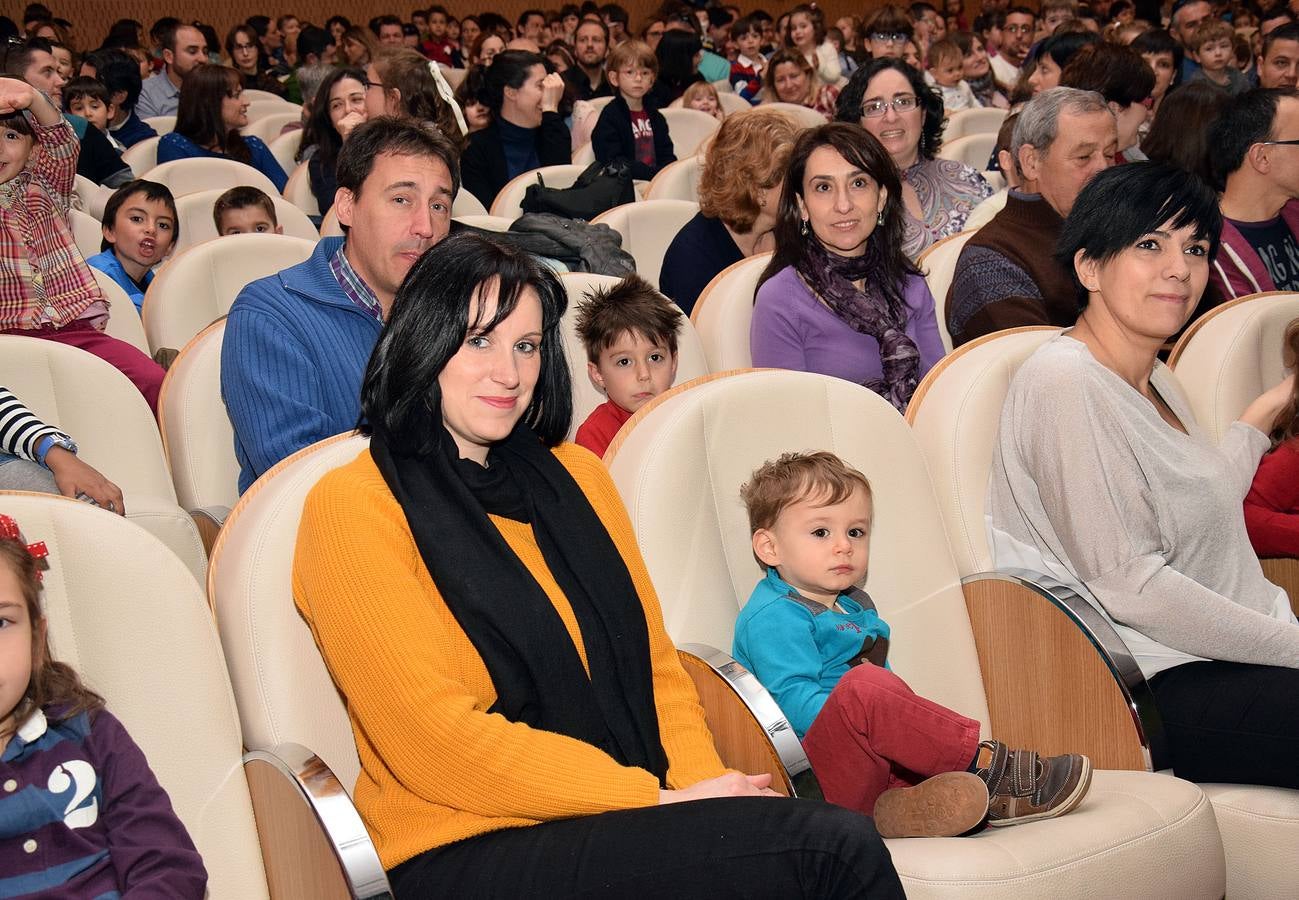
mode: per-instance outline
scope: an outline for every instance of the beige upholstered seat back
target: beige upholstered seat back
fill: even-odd
[[[142,119],[143,123],[154,129],[158,136],[160,137],[174,130],[177,117],[174,115],[165,115],[159,116],[149,117]]]
[[[798,104],[782,102],[762,103],[760,109],[778,112],[790,119],[799,129],[814,128],[826,124],[827,120],[825,116],[813,109]]]
[[[219,317],[228,313],[239,292],[249,283],[302,262],[310,256],[316,246],[313,242],[284,235],[248,234],[236,235],[199,245],[175,258],[156,275],[146,294],[143,312],[145,331],[151,347],[180,349],[201,330]]]
[[[460,215],[456,214],[452,221],[489,231],[500,232],[508,231],[514,220],[484,214],[480,215]],[[464,196],[473,196],[465,194]]]
[[[1246,296],[1213,309],[1191,326],[1178,343],[1169,361],[1186,392],[1197,421],[1216,442],[1254,399],[1281,380],[1285,373],[1282,352],[1285,330],[1290,321],[1299,316],[1299,293],[1270,292]]]
[[[654,200],[633,202],[616,207],[596,217],[592,222],[608,225],[622,236],[622,248],[634,256],[637,273],[657,288],[666,250],[678,232],[698,211],[698,203],[682,200]]]
[[[960,253],[974,231],[965,231],[940,240],[928,248],[918,259],[918,264],[925,278],[935,302],[935,311],[940,335],[944,348],[949,353],[952,349],[952,340],[947,327],[945,313],[946,300]]]
[[[988,478],[1002,409],[1011,380],[1024,361],[1059,330],[1043,326],[1019,328],[995,333],[966,344],[939,362],[919,385],[906,414],[927,461],[958,571],[965,576],[994,569],[986,537],[984,516]]]
[[[318,201],[311,188],[307,161],[303,161],[287,171],[288,177],[283,193],[283,198],[307,215],[321,215]]]
[[[770,260],[771,253],[763,253],[733,264],[714,277],[701,293],[691,313],[691,318],[699,333],[711,371],[718,372],[751,366],[750,328],[758,279]]]
[[[141,749],[199,850],[209,874],[209,897],[213,900],[251,900],[268,896],[250,797],[241,764],[242,743],[238,719],[218,639],[203,592],[184,565],[148,532],[110,513],[61,498],[28,494],[0,494],[0,510],[18,520],[28,540],[45,542],[50,552],[50,570],[43,574],[44,602],[54,656],[74,667],[90,687],[106,698],[108,709],[120,719]]]
[[[248,106],[247,115],[250,124],[242,129],[243,133],[250,133],[251,126],[269,116],[277,116],[292,113],[300,117],[302,110],[301,105],[293,104],[282,98],[272,95],[265,97],[245,98],[250,101]]]
[[[972,134],[990,133],[996,135],[999,131],[1007,115],[1007,110],[988,107],[957,111],[948,118],[943,134],[944,141],[951,141]]]
[[[144,173],[141,177],[166,185],[176,198],[185,194],[216,188],[225,189],[241,185],[248,185],[259,188],[269,195],[274,196],[279,192],[269,178],[253,166],[230,159],[202,157],[175,160],[160,164]]]
[[[302,129],[296,129],[273,138],[268,144],[268,148],[286,173],[291,173],[297,164],[295,157],[300,147],[303,134]]]
[[[991,221],[1005,207],[1009,192],[1004,185],[1005,180],[1004,175],[1000,175],[1001,187],[994,183],[997,180],[988,177],[998,173],[988,172],[981,173],[997,188],[996,192],[975,206],[967,219],[963,231],[970,232],[974,231]]]
[[[678,154],[679,159],[661,169],[651,181],[645,195],[646,200],[671,199],[698,202],[698,187],[704,158],[699,155],[683,157]]]
[[[462,188],[453,199],[452,210],[453,217],[472,215],[488,215],[488,210],[475,195]]]
[[[249,111],[250,119],[253,117],[253,104],[269,101],[284,105],[289,103],[284,98],[272,92],[258,89],[245,89],[242,93],[242,97],[244,101],[248,102],[250,107]]]
[[[283,111],[273,111],[254,119],[250,116],[250,123],[242,129],[242,134],[257,137],[268,145],[278,138],[285,127],[296,122],[300,123],[302,118],[300,108],[296,109],[286,104]]]
[[[215,507],[233,508],[239,496],[238,485],[239,465],[235,455],[233,432],[220,391],[220,360],[225,324],[224,318],[209,326],[187,344],[168,370],[160,398],[160,420],[165,448],[179,502],[187,510]]]
[[[126,293],[124,289],[107,274],[93,267],[89,267],[110,306],[109,320],[105,328],[105,333],[132,345],[146,355],[151,355],[139,313],[130,297]]]
[[[70,434],[78,444],[79,457],[121,488],[128,518],[152,533],[182,559],[196,578],[202,579],[207,561],[193,520],[178,506],[156,422],[144,398],[126,376],[106,362],[78,348],[36,338],[0,335],[0,383],[11,390],[36,416]]]
[[[99,220],[87,212],[77,209],[71,208],[68,215],[68,219],[78,250],[84,259],[88,259],[92,256],[99,253],[103,237],[101,224]]]
[[[672,393],[628,423],[606,461],[625,502],[664,610],[667,630],[676,642],[703,642],[731,651],[734,619],[763,572],[752,555],[747,518],[738,490],[760,464],[787,451],[830,450],[864,472],[873,485],[875,508],[870,571],[865,587],[893,629],[890,661],[918,693],[987,723],[988,716],[974,644],[958,576],[920,449],[904,420],[883,400],[866,388],[818,374],[771,370],[720,376]]]
[[[121,155],[122,161],[131,167],[132,171],[136,173],[147,173],[157,165],[158,146],[161,136],[147,138],[136,143],[127,148]]]
[[[76,175],[74,181],[74,202],[79,204],[80,208],[95,218],[102,220],[103,212],[107,201],[113,192],[109,189],[101,186],[81,175]]]
[[[570,300],[562,322],[561,331],[573,386],[573,419],[567,437],[570,441],[590,413],[608,398],[591,381],[588,373],[586,352],[576,330],[577,308],[589,290],[615,285],[619,279],[611,276],[588,273],[566,273],[560,277]],[[678,336],[678,368],[675,383],[680,384],[705,374],[709,371],[700,339],[691,322],[684,318]]]
[[[215,189],[186,195],[176,200],[179,229],[179,236],[172,253],[179,254],[197,244],[219,237],[213,214],[215,202],[225,191]],[[302,209],[278,195],[270,195],[275,208],[277,221],[285,235],[315,242],[319,237],[317,229]]]
[[[499,192],[491,204],[490,214],[516,220],[522,215],[521,204],[528,187],[541,181],[548,187],[559,188],[571,187],[585,167],[580,165],[563,165],[545,166],[522,173],[507,183]],[[461,212],[453,202],[453,215]]]
[[[997,140],[997,132],[993,132],[977,132],[953,139],[945,139],[937,155],[939,158],[957,161],[969,166],[979,173],[986,169]]]
[[[709,114],[693,109],[668,109],[660,110],[667,123],[675,154],[679,159],[702,152],[706,143],[720,127],[720,121]]]
[[[592,143],[587,141],[574,150],[571,157],[571,162],[575,165],[588,166],[595,162],[595,155]]]
[[[345,709],[306,623],[298,613],[292,598],[291,573],[299,522],[306,494],[325,472],[351,461],[368,446],[368,440],[354,436],[336,436],[299,451],[264,474],[243,496],[224,526],[213,552],[208,584],[209,598],[215,612],[248,749],[271,749],[283,742],[295,742],[310,748],[326,763],[350,793],[359,773],[359,762]]]

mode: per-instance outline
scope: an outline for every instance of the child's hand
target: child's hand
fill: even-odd
[[[543,112],[557,112],[559,103],[563,96],[565,88],[565,83],[563,77],[557,73],[552,72],[546,75],[542,82],[542,97],[541,106]]]
[[[7,115],[29,108],[39,95],[35,88],[26,82],[16,78],[0,77],[0,115]]]
[[[68,497],[87,498],[103,508],[122,516],[126,513],[121,490],[98,471],[79,459],[76,455],[61,447],[51,447],[46,457],[46,464],[53,475],[60,493]]]

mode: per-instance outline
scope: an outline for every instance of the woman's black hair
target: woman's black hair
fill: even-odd
[[[1094,91],[1101,94],[1104,99],[1125,108],[1148,99],[1155,85],[1155,76],[1153,70],[1138,52],[1122,44],[1100,43],[1082,49],[1075,53],[1062,71],[1059,85]]]
[[[200,64],[186,75],[181,87],[174,130],[201,148],[207,149],[215,142],[217,151],[239,162],[251,163],[251,152],[238,129],[227,129],[222,116],[223,99],[242,89],[242,77],[237,69],[220,65]]]
[[[659,63],[659,71],[656,81],[664,84],[673,95],[678,94],[697,79],[698,73],[695,57],[702,49],[702,42],[696,33],[676,29],[671,29],[664,33],[655,49],[655,54]]]
[[[1170,90],[1161,102],[1145,138],[1141,144],[1141,149],[1151,161],[1173,165],[1199,176],[1211,185],[1214,181],[1211,160],[1210,130],[1233,99],[1227,90],[1205,79],[1199,79]]]
[[[572,387],[560,327],[567,304],[567,293],[551,270],[526,253],[471,232],[449,236],[425,252],[411,269],[396,294],[389,319],[369,360],[361,391],[362,434],[383,433],[401,453],[427,453],[435,449],[442,416],[438,376],[463,345],[469,332],[489,333],[515,310],[524,289],[531,288],[539,297],[542,309],[541,365],[537,385],[522,418],[548,447],[563,441],[572,419]],[[469,320],[473,298],[485,285],[495,282],[496,307],[490,320]]]
[[[485,69],[482,89],[479,95],[479,101],[489,108],[494,117],[499,117],[504,100],[504,91],[506,87],[518,89],[526,82],[533,67],[540,65],[547,71],[551,71],[548,61],[541,55],[524,50],[503,50],[492,57],[492,65]]]
[[[906,276],[920,273],[903,251],[904,223],[901,177],[889,153],[875,137],[857,123],[833,122],[816,128],[803,130],[795,144],[785,174],[776,223],[773,230],[775,249],[771,260],[759,279],[760,285],[788,266],[796,266],[802,262],[808,242],[817,239],[813,234],[804,235],[798,201],[803,196],[803,181],[808,160],[815,150],[827,146],[873,179],[889,195],[883,212],[883,222],[872,231],[868,241],[877,243],[880,249],[881,271],[872,274],[872,280],[877,281],[890,305],[905,316],[903,286]]]
[[[344,31],[353,26],[351,22],[346,16],[338,15],[333,15],[326,20],[323,27],[329,33],[335,23],[340,24]]]
[[[1152,162],[1136,162],[1106,169],[1090,180],[1081,192],[1064,224],[1055,249],[1055,260],[1070,274],[1077,292],[1080,310],[1087,305],[1088,295],[1077,275],[1074,257],[1081,250],[1084,257],[1102,263],[1108,262],[1132,246],[1144,235],[1170,224],[1174,230],[1193,225],[1195,237],[1209,242],[1209,262],[1213,260],[1218,250],[1223,220],[1216,193],[1200,178],[1170,165]]]
[[[1168,31],[1161,29],[1145,31],[1137,37],[1128,45],[1134,50],[1142,54],[1154,54],[1167,53],[1172,54],[1175,58],[1180,55],[1180,49]]]
[[[1085,47],[1100,43],[1101,39],[1096,33],[1089,31],[1071,31],[1050,35],[1042,41],[1035,58],[1039,60],[1045,55],[1049,55],[1062,70],[1073,57],[1077,53]]]
[[[102,222],[115,229],[117,213],[130,197],[142,193],[147,201],[162,201],[168,208],[173,220],[172,245],[180,239],[180,223],[174,197],[168,187],[160,183],[144,179],[134,179],[115,190],[106,203],[103,212]],[[114,246],[106,237],[101,240],[101,251],[107,251]]]
[[[835,117],[836,121],[860,124],[862,117],[862,105],[867,96],[869,83],[876,75],[888,70],[897,71],[908,79],[923,114],[922,130],[919,145],[919,154],[922,159],[933,159],[941,147],[944,124],[944,108],[941,95],[927,84],[922,74],[899,58],[881,57],[869,61],[854,71],[847,84],[838,96]]]
[[[343,79],[352,79],[360,83],[364,89],[368,80],[365,71],[359,67],[342,66],[333,68],[321,83],[313,99],[307,121],[303,128],[300,146],[295,158],[300,162],[306,158],[305,154],[314,146],[323,172],[333,172],[344,140],[334,127],[330,114],[330,94],[334,86]]]

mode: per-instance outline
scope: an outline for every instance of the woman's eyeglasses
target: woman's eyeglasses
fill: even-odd
[[[892,101],[884,100],[871,100],[863,103],[861,109],[862,116],[866,118],[875,118],[884,116],[890,106],[898,113],[908,112],[916,108],[918,104],[918,98],[914,95],[903,95],[895,97]]]

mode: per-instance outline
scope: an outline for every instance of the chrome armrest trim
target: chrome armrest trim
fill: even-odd
[[[1015,583],[1035,593],[1064,613],[1087,638],[1109,670],[1122,694],[1137,733],[1147,767],[1151,771],[1159,771],[1171,766],[1164,729],[1149,685],[1134,658],[1113,626],[1089,601],[1067,586],[1056,584],[1045,574],[1026,569],[1008,569],[1000,571],[978,573],[962,578],[962,585],[984,580],[999,580]]]
[[[231,511],[230,507],[217,505],[197,508],[190,511],[191,516],[202,516],[215,524],[218,529],[222,526],[228,517]]]
[[[693,643],[679,645],[680,650],[690,653],[711,667],[734,691],[768,735],[793,785],[796,796],[820,796],[820,789],[811,770],[811,765],[794,730],[771,695],[753,674],[728,654],[708,645]]]
[[[359,900],[394,900],[391,887],[371,839],[350,797],[339,780],[325,763],[307,748],[295,743],[282,743],[272,751],[254,750],[244,754],[244,762],[255,760],[269,763],[295,784],[314,813],[333,849],[353,896]]]

